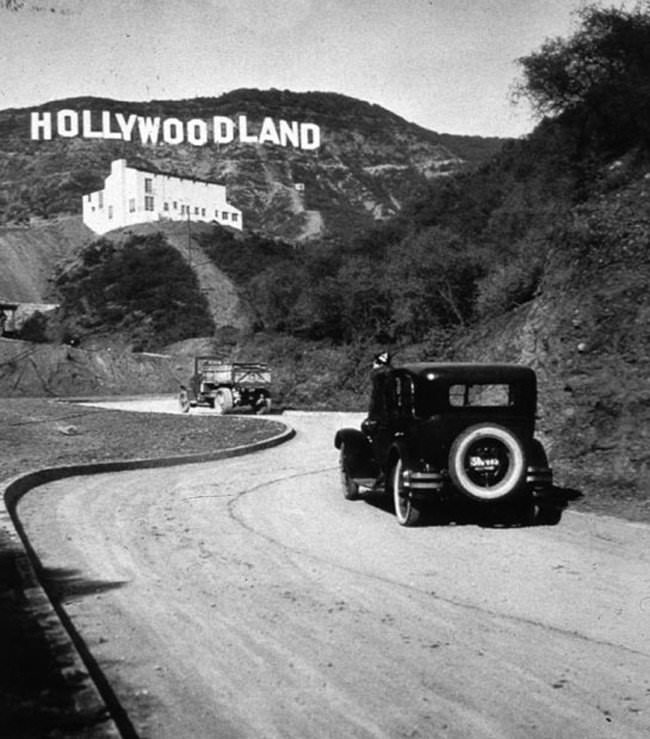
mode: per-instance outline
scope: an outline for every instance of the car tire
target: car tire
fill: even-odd
[[[360,498],[359,485],[350,477],[348,467],[349,453],[346,449],[346,445],[343,443],[340,448],[339,463],[341,484],[345,500],[356,500]]]
[[[404,467],[401,458],[398,458],[391,471],[390,478],[391,489],[392,489],[395,513],[398,523],[403,526],[410,527],[418,524],[421,517],[421,512],[420,508],[406,493],[404,484],[403,475]]]
[[[232,409],[233,405],[233,400],[232,391],[228,388],[222,388],[216,391],[214,402],[214,409],[218,414],[222,414]]]
[[[454,440],[449,455],[448,466],[449,474],[454,485],[461,493],[474,500],[484,502],[498,501],[508,497],[520,488],[525,478],[526,470],[526,458],[523,444],[512,431],[495,424],[477,424],[466,429]]]

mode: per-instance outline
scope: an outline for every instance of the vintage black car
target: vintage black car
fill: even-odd
[[[560,518],[562,505],[553,494],[552,474],[543,445],[534,436],[537,398],[536,375],[530,367],[507,364],[412,363],[401,366],[383,365],[373,371],[369,412],[360,429],[348,428],[338,430],[334,444],[339,451],[344,496],[353,500],[365,492],[392,494],[397,520],[402,526],[417,525],[424,509],[442,511],[458,507],[510,523],[555,523]]]

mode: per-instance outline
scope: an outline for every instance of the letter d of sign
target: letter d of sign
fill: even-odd
[[[213,116],[213,139],[215,143],[229,143],[233,141],[235,127],[232,120],[223,116]]]
[[[301,148],[307,150],[311,150],[319,148],[320,144],[320,129],[318,125],[311,123],[301,123],[300,128],[300,134]]]

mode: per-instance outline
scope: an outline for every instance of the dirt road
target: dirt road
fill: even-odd
[[[142,738],[203,737],[463,737],[591,737],[647,737],[650,730],[650,527],[568,512],[556,527],[497,529],[472,525],[403,529],[388,511],[364,501],[345,502],[338,488],[333,430],[351,422],[344,414],[297,414],[286,417],[299,431],[294,441],[267,452],[215,463],[66,480],[31,491],[18,511],[74,622],[104,670]]]

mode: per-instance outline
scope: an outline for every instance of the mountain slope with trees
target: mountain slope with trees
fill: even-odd
[[[81,212],[81,195],[101,189],[113,159],[126,158],[130,164],[150,170],[224,183],[230,201],[244,211],[247,228],[293,241],[318,235],[348,234],[398,212],[414,190],[427,181],[489,158],[504,142],[500,139],[439,134],[413,124],[378,106],[335,93],[242,89],[213,98],[138,103],[88,97],[54,101],[31,109],[0,110],[0,224]],[[263,143],[214,143],[198,146],[185,142],[177,145],[91,138],[53,136],[52,140],[30,140],[30,112],[53,112],[65,109],[79,113],[86,110],[150,117],[210,120],[215,116],[226,116],[237,122],[239,115],[247,117],[249,131],[259,131],[264,119],[317,123],[321,131],[321,147],[314,151]]]

